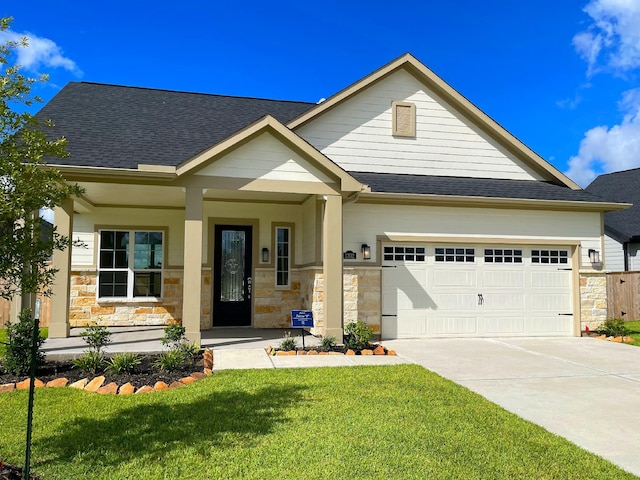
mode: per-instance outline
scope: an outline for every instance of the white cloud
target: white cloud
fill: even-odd
[[[27,37],[28,46],[18,46],[15,51],[17,56],[16,63],[28,71],[37,72],[42,66],[52,68],[63,68],[81,77],[82,71],[79,69],[74,61],[64,56],[61,48],[54,41],[27,32],[21,33],[6,30],[0,32],[0,42],[13,41],[20,42],[23,37]]]
[[[578,154],[569,160],[569,169],[565,173],[576,182],[582,186],[588,185],[599,173],[603,173],[640,167],[640,88],[625,92],[619,106],[624,113],[624,117],[621,123],[610,128],[606,126],[598,126],[587,131],[580,145]]]

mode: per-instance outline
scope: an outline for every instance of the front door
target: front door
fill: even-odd
[[[252,226],[215,225],[215,230],[213,304],[213,326],[251,326],[252,254]]]

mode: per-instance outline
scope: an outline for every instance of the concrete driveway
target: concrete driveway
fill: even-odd
[[[383,345],[397,350],[400,355],[446,378],[466,387],[508,410],[555,433],[635,474],[640,476],[640,348],[588,338],[494,338],[490,339],[455,339],[401,340],[385,341]]]

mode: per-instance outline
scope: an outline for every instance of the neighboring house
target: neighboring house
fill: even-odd
[[[621,202],[633,204],[632,207],[624,210],[605,213],[604,218],[605,245],[604,249],[607,269],[611,271],[640,271],[640,215],[640,168],[599,175],[585,190],[613,202]]]
[[[70,157],[56,162],[66,179],[84,186],[85,194],[55,210],[56,228],[84,242],[88,247],[54,255],[58,273],[49,336],[68,336],[69,326],[98,321],[111,325],[157,325],[180,320],[191,340],[199,341],[201,330],[219,326],[287,327],[291,308],[313,310],[318,333],[340,337],[344,323],[362,319],[383,337],[534,335],[577,335],[582,327],[606,319],[606,309],[600,302],[606,292],[601,266],[589,263],[588,249],[603,249],[602,213],[625,208],[584,192],[408,53],[318,104],[209,95],[87,83],[69,83],[38,114],[54,120],[53,134],[68,137]]]

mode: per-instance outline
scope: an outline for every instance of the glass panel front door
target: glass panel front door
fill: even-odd
[[[221,286],[220,301],[225,302],[239,302],[243,301],[245,297],[244,293],[245,235],[245,231],[229,230],[222,230],[221,237],[222,248],[221,257]]]

